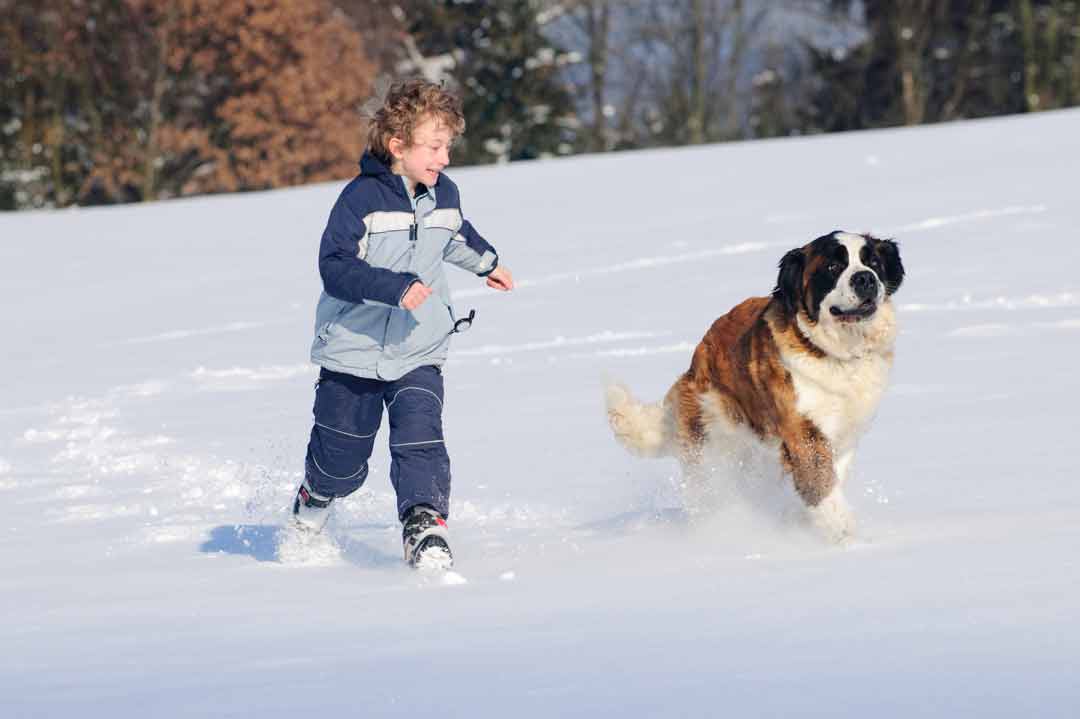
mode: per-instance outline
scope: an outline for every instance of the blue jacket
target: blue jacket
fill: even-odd
[[[362,377],[394,381],[419,366],[444,364],[455,319],[444,271],[444,261],[485,277],[497,266],[497,253],[461,215],[458,187],[443,173],[433,187],[417,186],[414,207],[401,178],[369,152],[360,161],[361,173],[347,184],[332,209],[320,245],[319,268],[324,288],[318,303],[311,360],[330,370]],[[410,312],[399,306],[409,286],[419,279],[434,292],[418,309]]]

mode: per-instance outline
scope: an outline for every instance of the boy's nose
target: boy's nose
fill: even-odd
[[[438,160],[445,165],[449,165],[449,153],[448,149],[444,147],[440,149],[438,156]]]

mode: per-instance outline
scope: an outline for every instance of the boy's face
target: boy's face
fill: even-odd
[[[406,177],[412,184],[421,183],[429,187],[435,185],[439,174],[449,163],[449,152],[453,137],[450,129],[436,118],[428,118],[420,123],[414,128],[412,145],[407,145],[398,138],[392,138],[389,143],[389,148],[395,159],[393,171]]]

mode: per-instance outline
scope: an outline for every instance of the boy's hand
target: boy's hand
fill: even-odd
[[[490,287],[502,291],[508,291],[514,289],[514,282],[510,271],[500,264],[486,277],[486,284]]]
[[[423,304],[432,293],[432,289],[424,284],[420,281],[415,281],[406,292],[401,301],[401,306],[405,309],[411,311],[416,309]]]

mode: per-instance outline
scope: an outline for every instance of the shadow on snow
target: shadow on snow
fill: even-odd
[[[261,562],[279,562],[278,549],[286,531],[285,526],[261,524],[232,524],[215,527],[211,530],[209,538],[200,545],[199,550],[204,553],[217,553],[246,556]],[[403,561],[400,555],[386,552],[368,543],[342,533],[335,533],[333,540],[340,550],[343,558],[353,565],[374,568],[401,565]]]

